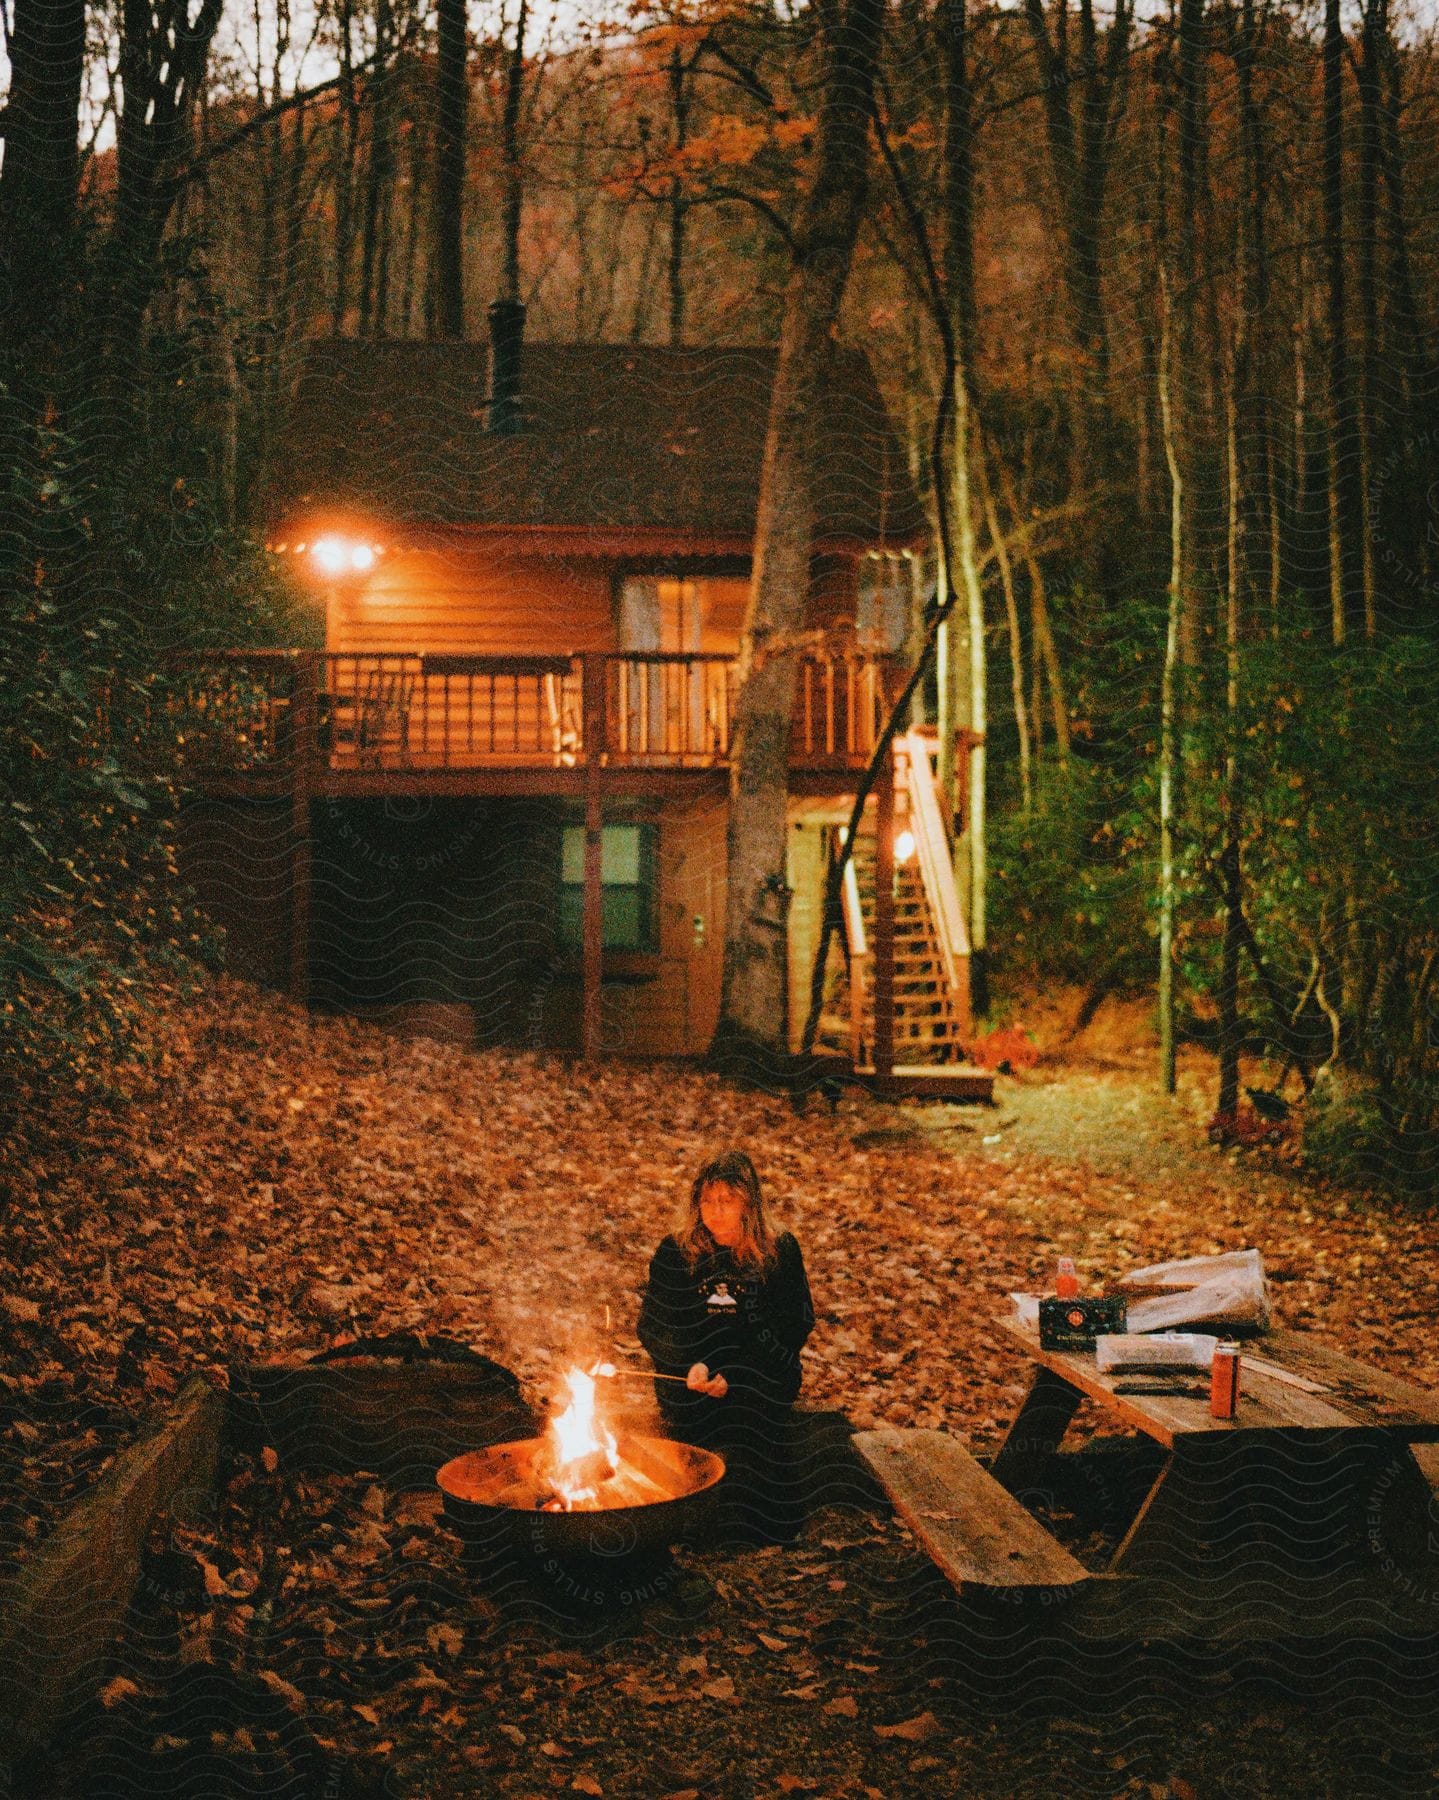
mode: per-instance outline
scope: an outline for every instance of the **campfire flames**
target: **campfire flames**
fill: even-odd
[[[570,1396],[569,1405],[550,1422],[551,1467],[547,1470],[556,1495],[551,1509],[570,1511],[582,1507],[598,1507],[605,1504],[599,1490],[619,1473],[620,1455],[616,1439],[597,1414],[595,1380],[579,1369],[570,1369],[565,1376]]]
[[[574,1367],[564,1374],[569,1404],[553,1415],[543,1436],[500,1443],[455,1457],[437,1472],[447,1509],[465,1529],[490,1531],[495,1514],[546,1513],[552,1521],[542,1530],[559,1534],[550,1540],[557,1555],[596,1550],[595,1531],[613,1530],[596,1522],[594,1515],[627,1512],[633,1543],[655,1545],[669,1542],[676,1527],[675,1503],[686,1505],[714,1487],[724,1474],[724,1461],[709,1450],[639,1432],[625,1432],[618,1440],[596,1406],[596,1377],[607,1373],[603,1364],[587,1371]],[[614,1537],[605,1537],[599,1553],[614,1555]]]
[[[565,1373],[570,1403],[554,1417],[533,1458],[530,1497],[522,1500],[523,1482],[507,1490],[509,1504],[531,1505],[535,1510],[554,1512],[604,1511],[673,1499],[676,1491],[668,1469],[656,1467],[648,1439],[629,1437],[622,1447],[597,1410],[595,1375],[604,1373],[604,1364],[587,1372],[575,1367]]]

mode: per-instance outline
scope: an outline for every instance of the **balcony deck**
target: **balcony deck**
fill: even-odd
[[[722,789],[727,781],[735,721],[736,663],[731,657],[663,653],[501,657],[451,653],[347,653],[277,650],[219,653],[187,662],[179,704],[186,719],[186,765],[192,785],[206,791],[365,797],[420,792],[439,795],[579,795],[596,782],[605,793],[665,794]],[[791,786],[798,792],[844,792],[867,765],[887,714],[888,670],[884,660],[858,649],[808,653],[799,661],[791,740]]]
[[[183,735],[186,780],[198,793],[285,799],[292,809],[289,991],[302,1002],[308,995],[313,800],[329,798],[559,796],[583,802],[586,822],[582,1040],[587,1057],[599,1055],[602,970],[601,819],[609,798],[726,792],[734,737],[737,672],[734,658],[709,655],[592,653],[549,657],[499,657],[460,653],[347,653],[266,649],[188,658],[168,693]],[[790,787],[793,792],[838,795],[854,790],[875,749],[900,683],[896,666],[859,648],[808,651],[798,661],[790,745]],[[876,932],[873,1060],[850,1059],[860,1079],[878,1092],[941,1099],[989,1099],[993,1076],[961,1064],[921,1067],[894,1066],[893,882],[879,881],[877,907],[890,921]],[[892,837],[893,762],[879,787],[881,839]]]

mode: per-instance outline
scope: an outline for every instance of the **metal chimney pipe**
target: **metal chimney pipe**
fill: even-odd
[[[489,430],[494,433],[512,434],[521,430],[521,376],[523,341],[526,308],[522,302],[504,299],[493,302],[488,310],[490,341],[490,377]]]

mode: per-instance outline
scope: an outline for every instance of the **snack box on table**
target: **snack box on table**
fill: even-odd
[[[1098,1335],[1124,1333],[1126,1328],[1127,1304],[1124,1296],[1082,1296],[1066,1299],[1047,1297],[1040,1299],[1038,1310],[1039,1337],[1042,1348],[1061,1350],[1091,1350]]]

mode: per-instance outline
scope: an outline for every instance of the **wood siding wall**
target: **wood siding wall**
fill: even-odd
[[[332,651],[463,652],[490,655],[540,655],[615,649],[611,565],[599,559],[517,555],[499,550],[493,541],[456,536],[388,552],[365,581],[336,588],[327,610],[326,648]]]
[[[720,801],[668,810],[662,820],[660,846],[660,893],[661,953],[668,966],[682,966],[686,985],[684,1038],[663,1047],[666,1053],[699,1055],[709,1047],[718,1019],[722,970],[726,888],[726,854],[727,802]]]
[[[614,597],[621,567],[638,568],[641,558],[547,552],[541,543],[523,550],[497,538],[433,532],[417,543],[400,545],[383,555],[370,576],[334,585],[326,599],[326,648],[333,652],[464,652],[487,655],[542,655],[618,650]],[[701,651],[720,654],[737,654],[748,592],[748,577],[696,576],[704,591]],[[813,626],[836,625],[855,617],[859,569],[852,555],[822,554],[814,559],[808,613]]]
[[[798,1053],[809,1008],[812,970],[822,928],[826,869],[824,827],[837,828],[848,820],[853,797],[841,795],[790,803],[786,874],[792,895],[787,921],[789,1040],[791,1050]],[[843,956],[842,944],[831,940],[831,966]]]

